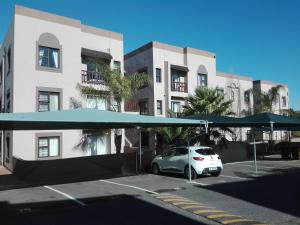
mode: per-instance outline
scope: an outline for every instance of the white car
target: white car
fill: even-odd
[[[188,178],[189,177],[188,158],[188,147],[183,146],[181,147],[175,147],[171,148],[160,155],[156,156],[153,160],[151,165],[152,167],[152,172],[155,174],[162,172],[176,173],[183,174]],[[199,175],[206,174],[210,174],[213,176],[219,176],[223,168],[221,160],[218,154],[215,153],[210,147],[198,146],[198,147],[194,146],[190,148],[190,157],[191,165],[192,169],[191,174],[192,179],[194,179]]]

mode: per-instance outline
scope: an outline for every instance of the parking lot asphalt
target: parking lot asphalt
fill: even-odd
[[[195,224],[219,224],[226,221],[230,224],[283,224],[290,225],[300,224],[300,191],[299,187],[300,161],[259,161],[257,174],[254,170],[254,162],[246,162],[225,164],[223,172],[219,177],[202,176],[190,183],[183,177],[167,174],[155,175],[147,174],[136,176],[116,178],[112,179],[25,188],[0,191],[0,209],[1,221],[5,221],[5,224],[58,224]],[[178,207],[181,202],[172,202],[172,198],[167,201],[153,196],[170,195],[192,205],[197,205],[198,209],[194,209],[189,205]],[[225,215],[225,219],[218,222],[212,219],[219,216],[215,214]],[[236,216],[233,218],[226,218],[227,215]],[[251,221],[260,221],[255,223]]]

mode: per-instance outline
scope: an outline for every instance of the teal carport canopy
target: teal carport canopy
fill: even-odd
[[[0,113],[0,130],[47,130],[70,129],[110,129],[115,128],[156,127],[189,127],[204,126],[206,121],[198,120],[171,118],[149,116],[145,116],[123,113],[102,110],[81,108],[79,109],[75,109],[58,111],[44,112],[13,113]]]

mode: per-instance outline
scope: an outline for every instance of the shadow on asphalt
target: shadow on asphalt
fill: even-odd
[[[283,212],[295,216],[300,217],[300,209],[299,205],[300,199],[300,168],[291,168],[287,169],[275,169],[269,172],[273,173],[270,175],[266,175],[258,177],[252,177],[252,180],[248,180],[231,183],[222,183],[214,184],[207,186],[202,186],[200,187],[206,189],[249,202],[265,207]],[[247,177],[249,174],[241,172],[236,172],[235,175],[242,177]]]
[[[12,224],[33,225],[54,225],[52,224],[61,225],[70,224],[75,225],[79,224],[92,225],[106,224],[115,225],[125,224],[136,225],[154,225],[164,225],[168,224],[177,225],[187,224],[192,225],[204,225],[204,224],[150,203],[137,198],[139,196],[121,195],[113,195],[113,196],[94,198],[78,199],[88,205],[84,206],[81,206],[69,200],[65,201],[61,201],[43,202],[27,204],[11,204],[7,202],[0,202],[0,207],[1,223],[8,225]]]

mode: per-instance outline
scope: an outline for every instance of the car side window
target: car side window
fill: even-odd
[[[168,150],[163,154],[165,157],[174,156],[176,152],[175,153],[175,149],[172,149]]]
[[[175,155],[177,156],[186,155],[188,152],[187,148],[176,148],[176,152]]]

